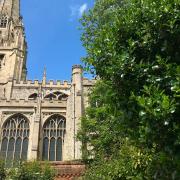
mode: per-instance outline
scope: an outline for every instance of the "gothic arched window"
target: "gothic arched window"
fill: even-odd
[[[7,16],[4,15],[0,17],[0,28],[6,28],[8,21],[8,20]]]
[[[52,93],[56,95],[58,96],[62,94],[61,92],[57,91]]]
[[[61,161],[62,159],[62,150],[65,131],[66,127],[66,123],[65,118],[59,115],[53,115],[47,120],[43,127],[43,160],[54,161]]]
[[[2,128],[1,139],[1,147],[0,151],[1,159],[3,159],[6,161],[4,162],[9,162],[21,160],[27,160],[28,147],[29,137],[29,123],[27,118],[20,114],[16,114],[9,118],[4,124]]]
[[[56,95],[51,93],[51,94],[46,95],[44,98],[47,99],[51,100],[56,99],[57,99],[57,96]]]
[[[33,100],[31,99],[36,100],[38,96],[38,94],[37,93],[35,93],[31,94],[28,98],[29,99]]]
[[[68,99],[68,95],[65,94],[58,91],[51,93],[46,95],[44,98],[50,100],[67,100]]]
[[[67,100],[68,99],[68,95],[64,94],[62,94],[58,96],[58,100]]]

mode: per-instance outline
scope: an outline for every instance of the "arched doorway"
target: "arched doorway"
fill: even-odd
[[[29,139],[29,122],[27,118],[21,114],[17,114],[12,116],[3,124],[1,136],[1,146],[0,153],[1,159],[5,160],[5,162],[9,162],[23,160],[27,160],[28,149]]]
[[[59,115],[53,115],[49,118],[48,118],[43,127],[43,153],[42,158],[43,160],[52,161],[61,161],[62,159],[63,143],[65,132],[66,126],[66,122],[64,117]]]

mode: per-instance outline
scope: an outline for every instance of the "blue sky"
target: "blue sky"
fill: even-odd
[[[80,64],[81,57],[85,56],[85,50],[82,46],[82,42],[80,40],[80,36],[81,32],[77,29],[80,27],[79,19],[83,13],[93,6],[94,0],[21,0],[21,14],[22,14],[25,27],[26,38],[28,45],[28,57],[27,61],[28,75],[28,79],[42,79],[43,70],[45,66],[47,69],[47,79],[51,79],[70,80],[71,76],[71,70],[73,64]]]

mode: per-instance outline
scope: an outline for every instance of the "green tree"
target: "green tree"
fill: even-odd
[[[87,51],[87,55],[83,60],[88,70],[99,76],[101,80],[94,89],[90,98],[90,105],[83,120],[83,124],[80,136],[85,145],[84,147],[91,145],[90,152],[94,157],[96,166],[93,163],[94,170],[88,172],[97,179],[105,174],[110,174],[114,170],[107,165],[117,159],[121,162],[127,162],[131,157],[130,163],[125,164],[121,163],[113,167],[118,169],[119,179],[134,179],[178,179],[180,171],[180,155],[179,151],[180,145],[180,61],[180,0],[97,0],[93,9],[88,12],[81,20],[83,32],[82,39],[84,45]],[[134,165],[133,156],[137,157],[140,150],[145,159],[150,159],[146,163],[142,162],[138,169]],[[119,149],[127,148],[126,143],[127,139],[132,147],[136,149],[128,159],[126,152]],[[130,167],[134,167],[130,174],[124,173]],[[105,170],[98,173],[98,167]],[[111,180],[114,177],[110,175]]]

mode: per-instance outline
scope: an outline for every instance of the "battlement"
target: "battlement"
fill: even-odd
[[[27,103],[32,102],[37,103],[37,100],[31,99],[26,100],[28,99],[11,99],[9,100],[5,98],[0,98],[0,103],[3,102],[11,102],[9,103],[14,102],[22,103],[20,102],[24,103],[29,102]]]
[[[18,99],[13,99],[9,100],[1,98],[0,101],[0,107],[13,107],[17,106],[18,108],[21,107],[28,107],[26,106],[30,107],[34,107],[34,106],[37,102],[37,100],[32,100]]]
[[[36,99],[37,100],[31,99],[27,99],[29,100],[23,99],[14,99],[8,100],[4,98],[1,98],[0,101],[0,107],[19,107],[17,108],[22,107],[36,107],[38,103],[40,103],[42,106],[43,107],[66,107],[67,102],[65,101],[67,100],[50,100],[44,99],[40,102]]]
[[[38,86],[46,87],[50,87],[54,88],[52,87],[63,88],[69,88],[71,87],[71,83],[70,82],[66,80],[63,81],[57,80],[58,81],[50,80],[44,84],[42,81],[36,80],[33,81],[33,80],[22,81],[18,82],[15,80],[14,81],[14,86],[30,87],[40,87]]]
[[[37,99],[27,99],[29,100],[25,99],[11,99],[9,100],[5,98],[0,98],[0,103],[3,102],[11,102],[9,103],[16,102],[21,103],[22,102],[24,103],[29,102],[27,103],[32,102],[37,103]],[[43,103],[48,102],[52,103],[57,102],[59,103],[63,101],[63,102],[67,100],[61,100],[55,99],[51,100],[47,99],[42,99],[41,102]]]
[[[96,79],[93,79],[83,78],[83,86],[94,86],[96,82]]]

